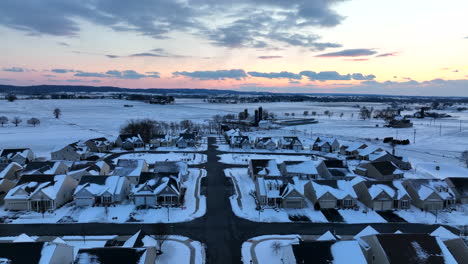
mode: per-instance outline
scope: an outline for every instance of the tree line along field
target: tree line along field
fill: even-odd
[[[464,150],[468,148],[468,112],[449,112],[453,117],[449,119],[439,119],[434,122],[430,119],[413,119],[414,127],[402,129],[383,128],[384,121],[375,119],[365,120],[359,120],[359,108],[355,107],[356,103],[348,102],[338,103],[301,102],[250,103],[246,104],[209,104],[200,99],[190,99],[178,98],[174,104],[166,105],[149,104],[141,102],[109,99],[75,100],[18,100],[11,102],[4,100],[0,101],[0,116],[6,116],[10,119],[14,117],[20,117],[23,121],[18,127],[10,123],[4,127],[0,127],[0,144],[1,148],[14,147],[31,147],[38,155],[48,156],[53,149],[63,146],[77,140],[94,137],[105,136],[112,139],[118,135],[120,127],[129,119],[137,119],[148,118],[167,122],[180,121],[186,119],[199,123],[206,123],[213,115],[237,114],[247,108],[252,115],[253,110],[261,106],[279,118],[293,118],[291,115],[287,117],[284,113],[294,113],[295,118],[303,116],[304,111],[315,112],[319,123],[310,125],[284,127],[278,131],[270,131],[266,133],[293,133],[304,135],[329,135],[348,140],[382,139],[389,136],[401,139],[410,139],[411,144],[404,147],[399,147],[400,155],[409,154],[424,161],[441,161],[461,164],[459,157]],[[376,109],[386,108],[389,104],[377,103],[360,103],[358,105]],[[25,121],[33,117],[37,118],[41,121],[36,127],[29,125]],[[52,111],[58,107],[61,111],[61,117],[56,119]],[[416,144],[413,144],[415,128],[416,130]],[[325,111],[333,112],[333,115],[324,115]],[[130,102],[134,107],[123,107]]]

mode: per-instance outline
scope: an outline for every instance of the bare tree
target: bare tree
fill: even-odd
[[[53,114],[57,120],[61,115],[61,110],[60,108],[56,108],[53,110]]]
[[[303,115],[306,116],[310,115],[309,114],[309,111],[304,111]]]
[[[364,106],[365,107],[360,108],[359,117],[364,120],[369,119],[370,119],[372,112]]]
[[[35,128],[35,126],[40,124],[40,120],[38,118],[34,118],[34,117],[32,118],[28,120],[27,119],[27,123],[34,126]]]
[[[341,114],[340,112],[340,117],[341,119],[344,115],[343,111]]]
[[[18,117],[14,117],[11,121],[11,123],[15,124],[16,128],[22,121],[22,119]]]
[[[2,127],[6,124],[8,123],[8,118],[5,116],[0,116],[0,123]]]
[[[281,243],[278,241],[276,240],[272,242],[270,246],[272,250],[272,252],[276,255],[278,255],[281,249]]]
[[[468,150],[464,150],[466,151],[463,151],[461,157],[462,159],[465,163],[466,167],[468,167]]]
[[[13,93],[9,93],[9,94],[5,96],[5,99],[9,101],[9,102],[13,102],[13,101],[17,100],[17,96]]]
[[[285,116],[289,116],[291,114],[287,113],[284,113]]]
[[[148,143],[152,139],[154,135],[164,133],[164,127],[158,122],[154,120],[148,119],[132,119],[127,121],[125,125],[121,127],[120,132],[122,134],[140,135],[144,143]]]

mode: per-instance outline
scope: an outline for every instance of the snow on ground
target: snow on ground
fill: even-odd
[[[242,244],[242,260],[244,264],[254,263],[277,264],[292,264],[296,262],[292,248],[290,245],[297,242],[299,235],[264,235],[266,236],[261,236],[250,239]],[[280,247],[276,252],[273,251],[272,246],[273,243],[279,243]],[[251,259],[255,259],[259,262],[255,262]],[[252,257],[252,253],[256,255]]]
[[[207,159],[206,155],[202,154],[194,153],[175,153],[171,152],[169,153],[160,154],[150,153],[140,153],[124,154],[113,160],[114,164],[116,164],[118,159],[144,159],[149,164],[153,164],[158,161],[183,161],[187,162],[187,164],[191,165],[205,163]]]
[[[447,210],[442,210],[435,212],[422,211],[422,210],[414,206],[407,210],[399,210],[393,212],[410,223],[414,223],[437,224],[443,224],[459,226],[468,225],[468,205],[456,205],[457,210],[451,212]]]
[[[169,223],[190,221],[204,215],[206,211],[206,197],[200,194],[200,184],[201,178],[206,176],[206,171],[198,169],[189,169],[190,174],[185,184],[187,188],[184,207],[178,208],[167,208],[165,207],[157,209],[137,209],[134,204],[128,201],[118,205],[106,208],[98,206],[94,207],[77,207],[71,202],[52,212],[47,212],[43,214],[35,212],[18,212],[6,211],[0,207],[0,217],[4,217],[6,223],[65,223],[70,222],[87,223],[91,222],[108,223],[122,223],[126,222],[133,223],[157,223],[162,222]]]
[[[342,209],[338,210],[338,211],[343,218],[346,223],[383,223],[388,222],[383,218],[376,212],[368,208],[364,205],[362,203],[358,202],[359,210],[349,209]]]
[[[225,175],[234,179],[234,183],[236,191],[236,195],[230,197],[231,206],[234,213],[239,217],[258,222],[291,222],[288,216],[304,216],[308,218],[313,222],[327,222],[325,216],[319,211],[313,210],[313,207],[309,202],[307,207],[303,209],[264,209],[260,211],[256,210],[256,205],[254,197],[250,193],[251,191],[255,191],[255,185],[251,178],[248,175],[246,168],[231,168],[225,170]],[[238,192],[239,189],[240,195]]]
[[[218,155],[220,158],[220,162],[228,164],[244,165],[248,165],[248,161],[251,159],[274,159],[279,163],[283,162],[284,161],[302,161],[311,160],[311,157],[307,156],[303,156],[279,155],[272,155],[250,154],[234,154],[228,153],[230,154],[224,154]]]
[[[468,169],[462,167],[454,166],[450,164],[444,164],[433,162],[425,162],[423,163],[418,163],[414,165],[414,170],[418,173],[423,175],[427,178],[435,178],[444,179],[448,177],[468,177]]]

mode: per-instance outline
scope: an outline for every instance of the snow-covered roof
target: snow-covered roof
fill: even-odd
[[[385,192],[388,196],[393,197],[395,197],[395,193],[396,194],[394,189],[387,185],[381,184],[373,184],[369,189],[368,187],[368,191],[372,199],[374,199],[380,194],[383,192]]]
[[[12,170],[17,170],[15,171],[22,169],[22,166],[19,164],[15,162],[11,162],[1,171],[0,172],[0,179],[4,179],[7,174]]]
[[[363,147],[363,146],[367,146],[366,144],[358,142],[353,142],[348,144],[343,144],[342,147],[345,147],[347,152],[348,151],[351,152],[359,149]]]
[[[113,172],[113,175],[120,176],[140,176],[140,175],[143,170],[144,165],[145,167],[146,161],[143,159],[119,159],[117,163],[117,165]]]
[[[435,236],[440,238],[443,240],[447,240],[459,238],[460,237],[456,235],[447,229],[441,226],[436,229],[436,230],[431,233],[431,236]]]
[[[21,180],[16,187],[10,190],[5,197],[5,199],[28,199],[33,196],[37,193],[41,191],[45,195],[51,199],[56,199],[57,193],[60,189],[67,176],[68,175],[24,175]]]
[[[270,176],[277,177],[281,176],[276,160],[270,159],[271,160],[252,159],[250,161],[253,167],[254,173],[263,176]]]
[[[350,196],[353,198],[357,198],[357,196],[350,181],[340,180],[312,180],[311,182],[316,194],[318,200],[327,193],[329,193],[338,199],[343,199],[348,196]]]
[[[309,161],[289,162],[285,162],[286,170],[289,173],[311,174],[318,174],[316,167],[322,161],[317,161],[307,160]]]
[[[355,239],[359,238],[363,236],[378,234],[380,233],[372,227],[373,226],[370,226],[370,225],[366,227],[353,237]]]
[[[333,264],[341,264],[362,263],[367,263],[366,259],[357,241],[338,241],[331,246],[331,252],[333,256]]]
[[[80,185],[76,188],[74,194],[76,194],[84,189],[90,193],[95,196],[99,196],[107,191],[111,194],[119,194],[122,189],[124,183],[126,178],[119,176],[93,176],[89,177],[85,177],[80,181]],[[95,179],[99,181],[87,181],[91,179]],[[104,180],[103,185],[98,183]]]
[[[357,150],[359,155],[362,156],[366,156],[374,153],[381,152],[385,153],[382,149],[382,148],[374,146],[368,146],[368,147],[361,149],[359,149]]]
[[[19,243],[30,242],[34,242],[36,241],[29,236],[24,233],[23,233],[21,234],[12,241],[14,243]]]
[[[326,241],[337,240],[337,238],[329,231],[327,231],[318,238],[315,240],[320,241]]]
[[[442,180],[432,179],[412,179],[408,180],[417,192],[420,199],[425,200],[432,194],[435,193],[440,197],[445,200],[450,199],[454,199],[455,195],[451,189],[448,185],[446,181]]]

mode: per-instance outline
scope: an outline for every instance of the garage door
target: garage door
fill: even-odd
[[[392,208],[392,202],[391,200],[389,201],[386,200],[382,201],[374,201],[374,210],[379,211],[387,210],[391,210]]]
[[[324,209],[331,208],[335,208],[336,206],[336,201],[334,200],[321,200],[320,203],[320,208]]]
[[[92,206],[94,203],[94,199],[89,199],[90,198],[86,199],[75,199],[76,205],[79,206]]]
[[[302,202],[299,200],[295,201],[285,201],[285,207],[288,208],[302,208]]]

